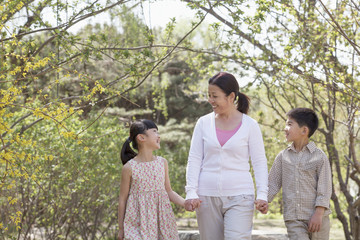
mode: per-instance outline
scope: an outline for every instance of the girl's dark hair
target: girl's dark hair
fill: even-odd
[[[307,108],[295,108],[291,110],[286,114],[286,115],[296,121],[297,123],[300,127],[305,126],[309,128],[308,138],[309,137],[310,138],[318,128],[319,122],[318,118],[314,110]]]
[[[138,144],[136,140],[137,135],[140,134],[145,134],[146,130],[154,128],[158,129],[158,128],[154,122],[150,120],[145,119],[141,119],[132,123],[130,127],[130,135],[125,142],[122,147],[120,156],[123,164],[124,165],[131,159],[135,157],[138,154],[131,148],[130,143],[132,143],[132,147],[137,150],[138,150]]]
[[[235,99],[237,102],[237,110],[243,113],[247,114],[249,109],[250,103],[250,98],[244,94],[239,92],[239,85],[236,79],[232,74],[224,72],[219,72],[211,78],[209,80],[209,84],[215,85],[222,89],[226,95],[227,96],[231,94],[233,91],[235,94]]]

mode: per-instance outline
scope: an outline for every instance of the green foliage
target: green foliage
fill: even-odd
[[[156,36],[129,9],[130,5],[125,6],[122,2],[108,1],[92,5],[91,3],[51,1],[38,1],[26,3],[18,1],[5,1],[0,8],[0,25],[1,37],[0,58],[0,230],[1,238],[25,238],[39,230],[47,239],[80,238],[86,239],[102,236],[115,236],[117,201],[121,166],[119,159],[119,146],[127,134],[127,129],[120,123],[137,116],[152,118],[154,104],[150,102],[150,111],[138,111],[132,115],[126,113],[118,114],[118,109],[128,109],[136,104],[123,94],[140,85],[153,70],[154,63],[164,56],[162,50],[151,48]],[[121,22],[121,29],[111,25],[88,25],[76,35],[68,30],[77,23],[97,15],[106,9],[118,14],[112,16],[114,20]],[[51,15],[56,16],[56,24],[50,23],[45,19]],[[115,111],[115,115],[105,115],[108,108]],[[151,89],[144,94],[151,100]],[[160,113],[166,114],[166,108],[158,108]],[[149,109],[146,105],[142,105],[141,109]]]
[[[343,224],[347,240],[356,231],[354,222],[360,210],[351,204],[357,199],[359,184],[358,150],[359,138],[359,50],[355,44],[359,38],[358,30],[359,12],[352,1],[343,1],[327,11],[323,1],[203,1],[186,0],[189,7],[196,10],[199,18],[204,17],[206,9],[219,21],[199,27],[185,39],[188,24],[190,30],[196,23],[178,23],[174,17],[164,29],[150,29],[133,10],[139,2],[103,1],[98,3],[75,1],[38,1],[26,3],[16,0],[4,2],[0,9],[0,58],[0,238],[19,239],[42,233],[45,239],[86,239],[93,238],[116,239],[117,204],[121,167],[119,159],[119,149],[128,134],[128,126],[132,119],[149,118],[158,123],[163,147],[156,153],[168,159],[172,188],[184,197],[186,162],[193,127],[198,117],[212,110],[206,102],[207,79],[218,71],[229,71],[236,75],[244,93],[248,94],[252,100],[250,115],[261,123],[269,169],[278,152],[287,146],[282,132],[286,111],[297,106],[312,107],[321,119],[320,128],[312,139],[328,154],[333,170],[334,195],[332,205],[333,213]],[[69,30],[76,24],[96,16],[105,11],[111,18],[106,24],[88,24],[75,34]],[[271,215],[266,216],[278,218],[282,204],[281,193],[270,206]],[[189,216],[183,209],[173,206],[177,216]],[[183,41],[171,55],[167,55],[179,41]],[[55,16],[56,24],[52,23],[47,16]]]
[[[211,14],[228,27],[228,40],[224,40],[218,51],[228,52],[230,48],[235,54],[231,55],[228,60],[236,63],[233,69],[238,75],[247,76],[253,79],[257,90],[253,95],[264,106],[257,109],[259,118],[254,117],[264,126],[264,136],[268,157],[271,162],[280,146],[284,146],[279,134],[286,112],[295,107],[309,107],[314,109],[320,117],[320,127],[313,139],[328,155],[333,169],[333,185],[335,190],[332,198],[334,212],[343,225],[346,238],[359,238],[360,234],[358,221],[359,209],[352,204],[359,194],[359,149],[355,147],[359,144],[359,93],[358,89],[359,81],[359,47],[353,44],[359,37],[359,26],[351,23],[359,21],[359,8],[350,1],[343,1],[338,4],[328,4],[323,1],[257,1],[252,6],[247,2],[238,1],[236,5],[222,0],[218,6],[211,6],[210,2],[188,1],[196,10],[201,8]],[[340,210],[347,208],[346,212]]]
[[[0,238],[19,239],[31,237],[50,239],[75,239],[116,238],[117,220],[117,204],[121,167],[119,159],[119,149],[128,134],[128,125],[134,118],[150,118],[162,125],[164,134],[163,149],[159,152],[171,162],[171,175],[174,189],[183,195],[185,164],[192,128],[199,114],[206,112],[207,107],[200,111],[195,111],[204,105],[199,92],[193,92],[199,85],[198,78],[188,82],[189,73],[199,74],[185,63],[187,56],[179,54],[177,58],[165,58],[172,44],[176,44],[187,32],[175,33],[175,20],[163,31],[149,28],[131,10],[137,3],[124,4],[120,1],[108,1],[95,4],[78,1],[37,1],[24,4],[20,1],[6,1],[0,8],[1,23],[0,74]],[[75,34],[68,29],[77,23],[96,16],[106,10],[111,15],[111,22],[106,24],[88,24]],[[56,24],[46,21],[50,15],[56,16]],[[181,209],[174,207],[177,213],[184,213]],[[185,45],[189,45],[190,41],[184,40]]]

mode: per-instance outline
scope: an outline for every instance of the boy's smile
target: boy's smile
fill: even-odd
[[[297,122],[293,119],[292,118],[288,118],[287,122],[286,120],[286,125],[284,129],[285,133],[285,136],[288,142],[295,142],[304,138],[304,136],[307,137],[306,132],[305,130],[304,132],[304,126],[302,127],[299,126]],[[305,136],[304,134],[305,132]]]

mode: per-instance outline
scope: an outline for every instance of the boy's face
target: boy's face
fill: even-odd
[[[308,133],[306,126],[304,126],[300,127],[298,123],[293,119],[289,117],[286,122],[286,125],[284,129],[286,138],[288,142],[293,142],[305,138],[303,137],[307,137],[307,133]]]

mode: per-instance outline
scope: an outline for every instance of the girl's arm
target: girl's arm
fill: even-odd
[[[168,164],[166,159],[164,159],[165,171],[165,188],[168,194],[170,201],[180,206],[185,207],[185,201],[183,197],[182,197],[172,190],[169,177],[168,170]]]
[[[124,237],[124,228],[123,224],[125,216],[126,205],[129,193],[130,187],[131,177],[132,173],[130,164],[128,163],[123,166],[122,173],[120,188],[119,202],[118,211],[118,216],[119,232],[118,236],[119,240],[122,240]]]

